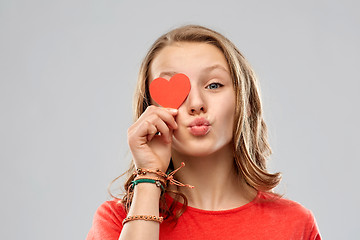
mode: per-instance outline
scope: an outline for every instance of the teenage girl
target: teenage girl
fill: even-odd
[[[267,139],[267,130],[262,113],[262,108],[257,80],[253,71],[249,64],[233,43],[222,35],[205,27],[190,25],[175,29],[165,34],[155,41],[141,65],[135,97],[135,122],[128,130],[128,141],[133,159],[128,180],[125,185],[126,193],[124,197],[105,202],[100,206],[95,214],[92,227],[87,236],[87,240],[124,239],[208,239],[287,239],[321,239],[315,220],[311,212],[299,204],[273,193],[272,189],[280,183],[280,173],[268,173],[266,166],[267,159],[271,152]],[[178,109],[162,107],[153,100],[149,92],[149,86],[153,80],[160,77],[169,80],[177,74],[185,74],[189,79],[191,88],[187,97]]]

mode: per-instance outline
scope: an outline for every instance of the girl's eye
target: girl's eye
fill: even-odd
[[[213,83],[209,84],[206,88],[211,89],[216,89],[222,87],[223,85],[219,83]]]

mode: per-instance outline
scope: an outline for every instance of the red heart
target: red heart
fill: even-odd
[[[152,81],[149,88],[152,99],[157,103],[163,107],[168,108],[179,108],[183,102],[184,102],[188,95],[191,87],[189,78],[184,74],[179,74],[173,75],[169,81],[163,78],[157,78]]]

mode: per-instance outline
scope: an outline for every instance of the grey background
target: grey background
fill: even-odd
[[[273,154],[269,169],[283,172],[283,181],[278,191],[299,202],[313,211],[324,239],[354,239],[360,236],[357,231],[360,198],[358,192],[359,146],[359,80],[360,30],[359,3],[355,1],[154,1],[94,1],[84,0],[40,1],[0,0],[0,157],[1,161],[0,174],[1,197],[0,212],[0,239],[85,239],[97,207],[108,198],[106,189],[109,182],[126,170],[130,157],[127,145],[126,132],[132,121],[131,101],[140,62],[153,41],[161,34],[175,27],[188,23],[201,24],[219,31],[231,39],[246,56],[259,76]]]

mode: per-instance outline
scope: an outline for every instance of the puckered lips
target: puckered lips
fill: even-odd
[[[210,131],[211,127],[210,122],[204,118],[202,117],[201,117],[193,120],[188,126],[188,128],[191,134],[195,136],[203,136],[207,134]]]

